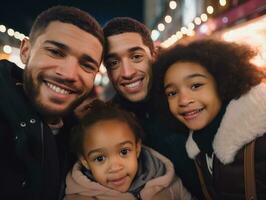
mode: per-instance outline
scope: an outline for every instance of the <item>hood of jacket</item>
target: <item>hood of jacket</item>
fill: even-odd
[[[119,198],[125,200],[132,200],[136,198],[132,194],[128,192],[124,193],[107,188],[96,182],[92,181],[85,176],[80,170],[80,164],[76,163],[73,168],[71,172],[67,175],[66,183],[67,183],[66,191],[66,195],[78,194],[89,197],[96,197],[100,199],[104,199],[108,200],[117,199]],[[166,171],[164,175],[154,178],[148,181],[143,188],[140,193],[142,197],[148,198],[170,186],[173,181],[175,177],[174,167],[170,160],[165,157],[157,152],[147,147],[142,147],[148,150],[151,154],[160,160],[165,166]]]
[[[223,164],[227,164],[233,162],[235,156],[240,149],[245,145],[257,138],[263,136],[266,132],[266,83],[262,83],[252,88],[248,93],[247,93],[236,100],[231,100],[227,107],[219,128],[216,133],[212,144],[213,146],[214,152],[217,157]],[[191,131],[187,141],[186,146],[187,151],[190,158],[195,158],[200,152],[200,150],[195,142],[192,137],[193,131]]]

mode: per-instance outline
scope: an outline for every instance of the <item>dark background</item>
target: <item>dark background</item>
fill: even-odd
[[[25,0],[27,1],[21,0],[22,1],[14,0],[5,0],[0,3],[0,24],[4,24],[8,28],[12,28],[15,30],[28,35],[33,22],[37,15],[42,11],[52,6],[57,5],[65,5],[74,6],[86,11],[96,18],[97,21],[102,25],[112,18],[118,16],[126,16],[131,17],[143,22],[143,0]]]

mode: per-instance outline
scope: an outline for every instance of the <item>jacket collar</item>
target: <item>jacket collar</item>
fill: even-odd
[[[261,83],[250,90],[247,94],[243,95],[237,100],[231,100],[226,109],[226,111],[216,134],[213,141],[213,148],[215,153],[217,157],[223,164],[227,164],[232,162],[237,152],[246,144],[252,141],[258,137],[263,136],[266,132],[266,84]],[[193,131],[190,131],[190,134],[186,144],[187,151],[190,158],[195,158],[200,152],[199,148],[195,142],[192,137]]]

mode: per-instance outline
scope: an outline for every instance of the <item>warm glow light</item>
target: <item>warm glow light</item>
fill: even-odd
[[[182,27],[181,30],[182,35],[183,34],[187,34],[188,31],[186,27]]]
[[[169,7],[172,9],[176,9],[177,5],[176,1],[170,1],[169,3]]]
[[[200,17],[203,22],[205,22],[209,19],[208,18],[207,14],[203,13],[203,15],[202,13]]]
[[[208,6],[207,9],[207,13],[209,14],[213,14],[214,10],[215,9],[211,6]]]
[[[195,27],[194,22],[193,24],[192,22],[188,24],[188,28],[189,30],[193,30]]]
[[[165,18],[165,22],[167,23],[171,23],[172,21],[172,17],[170,15],[166,15]]]
[[[160,31],[164,31],[165,29],[165,25],[163,23],[159,23],[161,24],[158,24],[158,30]]]
[[[266,17],[265,15],[261,17],[250,21],[244,24],[239,25],[239,26],[232,29],[223,33],[222,37],[225,41],[242,43],[247,44],[254,48],[258,50],[258,55],[250,61],[259,67],[265,67],[266,65],[266,37],[265,33],[266,27]]]
[[[6,54],[10,54],[12,51],[12,50],[11,46],[8,45],[4,45],[3,50]]]
[[[102,75],[99,73],[97,73],[95,77],[94,84],[96,85],[100,85],[100,84],[102,80]]]
[[[5,32],[6,31],[6,27],[4,25],[0,25],[0,32]]]
[[[176,35],[178,38],[179,39],[183,37],[183,35],[181,31],[177,31],[176,34]]]
[[[200,17],[196,17],[194,20],[194,21],[196,25],[200,25],[201,24],[201,20]]]
[[[219,0],[219,3],[221,6],[225,6],[226,4],[226,0]]]
[[[11,28],[10,27],[7,31],[8,35],[10,36],[14,36],[15,31]]]

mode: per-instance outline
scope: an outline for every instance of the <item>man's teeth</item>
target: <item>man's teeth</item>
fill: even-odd
[[[70,92],[66,90],[54,85],[50,83],[47,83],[48,87],[50,88],[54,91],[61,94],[65,94],[65,95],[70,93]]]
[[[137,86],[142,82],[140,81],[136,81],[136,82],[124,85],[129,88],[133,88]]]

